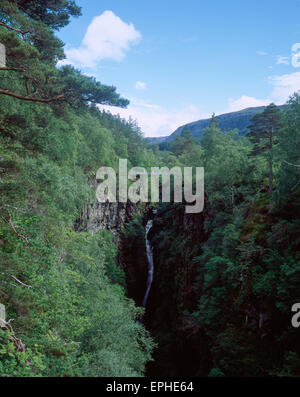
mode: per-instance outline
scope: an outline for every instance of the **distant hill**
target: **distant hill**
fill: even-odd
[[[150,144],[157,144],[161,143],[165,141],[169,138],[170,138],[171,134],[170,136],[160,137],[146,137],[145,140]]]
[[[245,135],[247,132],[247,127],[249,126],[251,118],[256,114],[261,112],[265,109],[265,105],[260,107],[253,107],[244,109],[240,111],[223,114],[215,117],[219,123],[219,127],[223,132],[227,132],[234,129],[238,129],[240,135]],[[203,129],[207,127],[210,123],[210,119],[205,119],[189,123],[180,127],[169,136],[154,138],[146,138],[147,142],[151,144],[156,144],[164,142],[170,142],[175,139],[175,135],[180,135],[183,128],[187,125],[189,128],[192,135],[196,138],[201,138]],[[278,107],[283,110],[287,105],[283,105]]]

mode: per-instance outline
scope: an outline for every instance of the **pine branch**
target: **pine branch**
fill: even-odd
[[[24,236],[17,231],[15,226],[12,221],[11,215],[9,213],[9,223],[11,227],[17,236],[23,240],[23,241],[28,242],[28,238]]]
[[[49,98],[41,98],[26,96],[19,95],[12,92],[0,89],[0,94],[7,95],[21,100],[28,101],[43,103],[49,103],[61,100],[62,99],[65,97],[65,94],[61,94],[55,97]]]
[[[28,288],[32,288],[32,286],[30,285],[28,285],[24,283],[18,279],[13,275],[9,274],[10,278],[11,277],[17,282],[23,286],[27,287]]]
[[[26,347],[22,340],[16,337],[15,333],[10,323],[13,319],[9,319],[11,320],[7,321],[8,322],[1,320],[1,322],[3,325],[3,327],[7,328],[11,333],[10,338],[12,341],[14,345],[17,352],[24,352],[26,351]]]
[[[23,73],[27,71],[26,70],[21,68],[7,67],[0,67],[0,70],[9,71],[15,71]]]
[[[28,33],[32,33],[29,31],[22,31],[21,29],[15,28],[12,27],[0,21],[0,26],[6,27],[7,29],[12,30],[16,32],[21,33],[23,35],[24,35]]]
[[[283,162],[291,166],[300,168],[300,165],[293,164],[288,162],[289,161],[283,160]]]

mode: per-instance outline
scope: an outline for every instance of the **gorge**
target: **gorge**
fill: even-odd
[[[272,104],[201,120],[181,127],[165,141],[146,140],[137,122],[108,112],[106,106],[126,108],[130,102],[121,96],[113,85],[105,85],[91,75],[65,62],[64,43],[56,34],[73,18],[80,15],[80,8],[71,0],[20,1],[0,0],[0,41],[6,49],[5,65],[0,70],[0,300],[6,314],[0,332],[0,377],[20,377],[137,377],[152,376],[267,377],[300,376],[300,346],[299,331],[291,322],[291,307],[300,300],[300,167],[300,93],[294,93],[283,107]],[[103,177],[96,172],[104,166],[114,171],[116,193],[120,192],[120,159],[125,159],[129,169],[140,168],[149,176],[153,168],[176,168],[182,173],[186,168],[205,167],[205,187],[198,211],[186,211],[194,199],[182,194],[182,202],[174,196],[174,178],[170,183],[171,200],[162,200],[159,189],[154,203],[126,200],[121,193],[122,202],[97,202],[96,190]],[[120,75],[128,87],[134,83],[120,65]],[[123,187],[134,187],[136,177],[126,180]],[[197,191],[197,182],[191,174],[189,187]],[[214,105],[219,96],[218,90],[210,95]],[[179,193],[184,193],[183,181],[179,180]],[[157,112],[157,106],[144,107]],[[109,69],[102,69],[101,79]],[[167,104],[171,96],[165,91]],[[113,36],[118,42],[119,36],[115,31]]]

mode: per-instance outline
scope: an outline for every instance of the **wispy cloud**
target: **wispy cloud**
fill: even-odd
[[[147,83],[146,82],[138,81],[137,81],[135,85],[135,89],[139,90],[143,90],[147,87]]]
[[[265,56],[268,55],[267,52],[259,50],[255,52],[257,53],[257,54],[261,56]]]
[[[283,56],[277,56],[277,62],[275,63],[280,64],[284,64],[289,65],[289,57]]]
[[[104,59],[109,59],[117,61],[121,61],[131,46],[136,44],[141,40],[141,36],[140,32],[136,30],[133,24],[128,24],[122,20],[111,11],[104,11],[101,15],[94,18],[88,27],[81,44],[78,48],[70,48],[65,51],[67,59],[62,62],[64,64],[68,64],[67,63],[82,67],[95,68],[98,62]]]

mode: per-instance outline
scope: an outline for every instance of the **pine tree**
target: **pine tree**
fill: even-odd
[[[220,130],[219,125],[214,113],[213,114],[210,121],[209,126],[204,129],[202,134],[201,145],[204,148],[206,160],[213,158],[216,153],[216,148],[217,142],[223,138],[224,133]]]
[[[297,189],[300,185],[300,110],[300,97],[299,93],[295,93],[290,99],[287,104],[287,108],[284,114],[284,128],[281,129],[279,135],[278,154],[281,161],[281,166],[279,172],[279,187],[280,194],[287,194],[288,196],[292,193],[296,193]]]
[[[177,135],[174,142],[172,144],[172,150],[176,155],[180,155],[184,153],[185,152],[190,152],[196,143],[195,139],[192,135],[188,126],[187,124],[182,130],[180,135]]]
[[[127,106],[129,101],[120,97],[116,92],[116,88],[111,86],[105,86],[93,78],[82,75],[79,71],[71,67],[65,67],[61,69],[56,68],[57,61],[64,58],[63,42],[55,36],[53,29],[58,29],[68,24],[70,16],[79,16],[80,10],[73,1],[65,0],[52,1],[46,0],[39,2],[28,0],[18,1],[2,0],[0,6],[0,41],[6,48],[6,65],[0,68],[1,77],[0,94],[12,97],[23,101],[53,104],[58,103],[67,103],[73,106],[90,106],[90,104],[106,104],[123,107]]]
[[[269,165],[269,194],[272,195],[273,189],[273,148],[278,142],[277,138],[279,130],[282,126],[282,119],[281,110],[273,103],[272,103],[261,113],[256,114],[251,120],[251,125],[248,127],[249,131],[248,136],[254,145],[253,155],[262,154],[266,155]]]

